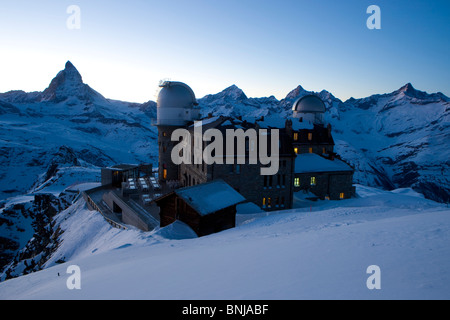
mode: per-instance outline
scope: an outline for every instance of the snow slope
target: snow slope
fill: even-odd
[[[68,224],[61,245],[47,269],[0,283],[0,299],[450,299],[450,211],[446,206],[426,199],[410,189],[389,192],[358,185],[359,198],[340,201],[297,202],[297,208],[289,211],[266,213],[235,228],[201,238],[192,238],[184,225],[171,226],[172,230],[160,229],[151,233],[144,233],[134,230],[117,230],[110,227],[94,212],[87,211],[81,200],[61,214],[59,222]],[[76,264],[81,268],[81,290],[69,290],[66,286],[68,266]],[[381,270],[381,290],[368,290],[366,268],[371,265],[378,265]],[[64,255],[67,262],[61,265],[53,262]],[[179,240],[170,239],[173,231]]]

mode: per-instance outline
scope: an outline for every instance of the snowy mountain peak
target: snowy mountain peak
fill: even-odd
[[[399,91],[404,92],[411,92],[415,91],[415,89],[411,83],[408,83],[406,84],[399,89]]]
[[[222,104],[240,102],[244,101],[248,99],[244,92],[238,87],[237,86],[233,84],[222,91],[216,94],[211,94],[199,99],[205,102],[210,103],[214,101],[216,103]]]
[[[78,82],[83,83],[82,78],[80,74],[73,64],[69,61],[67,61],[65,65],[65,69],[63,71],[65,75],[67,80],[69,80]]]
[[[59,72],[51,82],[48,88],[43,91],[41,101],[61,102],[67,100],[68,98],[75,97],[79,100],[90,102],[96,97],[100,97],[102,96],[87,85],[83,83],[81,75],[75,67],[70,61],[67,61],[65,65],[65,69]]]
[[[244,90],[242,90],[234,84],[229,87],[225,89],[221,92],[221,94],[234,100],[246,100],[247,98],[247,97],[243,91]]]
[[[306,93],[310,93],[304,89],[301,85],[298,85],[296,88],[288,93],[285,99],[287,100],[292,99],[298,98],[300,96]]]

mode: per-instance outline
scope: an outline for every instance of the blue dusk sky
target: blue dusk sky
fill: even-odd
[[[342,100],[364,97],[377,93],[392,92],[410,81],[416,89],[450,95],[450,1],[381,0],[279,0],[275,1],[249,0],[175,0],[167,1],[137,0],[121,1],[107,0],[72,1],[58,0],[48,1],[0,0],[0,93],[12,90],[43,91],[58,72],[63,69],[66,61],[70,60],[80,72],[85,82],[108,98],[133,102],[143,102],[156,99],[159,80],[168,79],[184,82],[191,86],[198,98],[208,94],[216,93],[233,84],[237,85],[250,97],[274,96],[281,100],[291,90],[301,84],[306,90],[319,91],[326,89]],[[371,15],[366,12],[369,5],[377,5],[381,10],[381,29],[370,30],[365,23]],[[66,22],[74,16],[66,11],[71,4],[80,8],[79,29],[69,29]]]

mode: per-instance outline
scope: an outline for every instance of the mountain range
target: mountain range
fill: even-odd
[[[82,76],[69,60],[43,92],[12,91],[0,94],[0,182],[0,199],[27,193],[54,183],[70,183],[99,179],[98,167],[121,162],[148,162],[157,165],[157,130],[152,124],[156,116],[156,104],[153,100],[142,104],[107,99],[82,81]],[[342,101],[326,90],[319,92],[309,91],[300,86],[289,92],[284,99],[279,100],[274,97],[249,98],[241,89],[233,85],[216,94],[207,95],[198,100],[202,115],[245,116],[249,117],[276,116],[284,118],[290,115],[293,102],[302,96],[313,93],[321,97],[326,106],[325,120],[332,125],[336,152],[355,168],[355,183],[388,189],[410,187],[431,199],[442,202],[448,202],[450,197],[449,171],[450,167],[450,152],[448,146],[450,135],[450,99],[440,92],[430,94],[416,89],[409,83],[390,93],[372,95],[365,98]]]

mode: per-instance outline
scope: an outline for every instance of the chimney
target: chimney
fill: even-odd
[[[287,119],[285,122],[285,129],[287,134],[291,137],[293,136],[292,121],[291,119]]]

